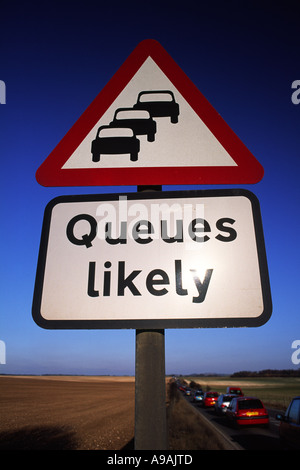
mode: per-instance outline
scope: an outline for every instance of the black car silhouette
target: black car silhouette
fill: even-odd
[[[147,135],[147,139],[149,142],[153,142],[155,138],[156,128],[156,123],[150,115],[149,111],[130,108],[120,108],[115,111],[113,121],[109,124],[114,127],[128,127],[133,129],[135,135]]]
[[[100,154],[109,154],[113,155],[120,154],[130,154],[130,161],[137,161],[138,157],[138,153],[140,150],[140,142],[137,138],[132,129],[127,127],[118,128],[106,125],[99,127],[96,137],[92,142],[91,149],[93,162],[100,162]]]
[[[170,116],[172,123],[177,123],[179,114],[179,107],[178,103],[176,103],[174,95],[171,91],[167,90],[158,90],[152,91],[142,91],[138,94],[137,103],[132,107],[135,109],[145,110],[149,111],[151,117],[163,117]]]

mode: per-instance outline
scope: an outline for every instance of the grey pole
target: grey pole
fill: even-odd
[[[166,411],[165,369],[165,353],[164,330],[136,330],[136,360],[135,383],[135,450],[168,450]]]
[[[135,450],[167,450],[168,446],[166,408],[165,370],[165,335],[164,330],[148,330],[136,330],[136,348],[135,371]],[[160,191],[162,186],[138,186],[138,191]]]

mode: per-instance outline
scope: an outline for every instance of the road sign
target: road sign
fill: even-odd
[[[40,326],[47,328],[171,328],[258,326],[268,321],[272,309],[267,266],[259,204],[255,196],[250,191],[233,189],[183,192],[150,192],[115,195],[64,196],[53,199],[45,210],[33,305],[33,317]]]
[[[156,40],[145,40],[138,45],[108,83],[39,168],[36,174],[37,181],[43,186],[141,185],[184,184],[247,184],[259,182],[263,176],[263,169],[261,165],[161,45]]]

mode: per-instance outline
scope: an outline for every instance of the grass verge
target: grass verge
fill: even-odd
[[[170,382],[168,385],[168,405],[167,412],[169,439],[169,450],[224,450],[224,447],[220,439],[213,432],[203,420],[200,415],[182,396],[174,382]]]

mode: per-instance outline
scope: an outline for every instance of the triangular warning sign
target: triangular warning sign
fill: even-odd
[[[261,180],[264,172],[261,165],[160,44],[154,40],[144,40],[134,50],[116,73],[35,173],[37,180],[42,186],[90,186],[113,185],[231,184],[246,184],[255,183]]]

